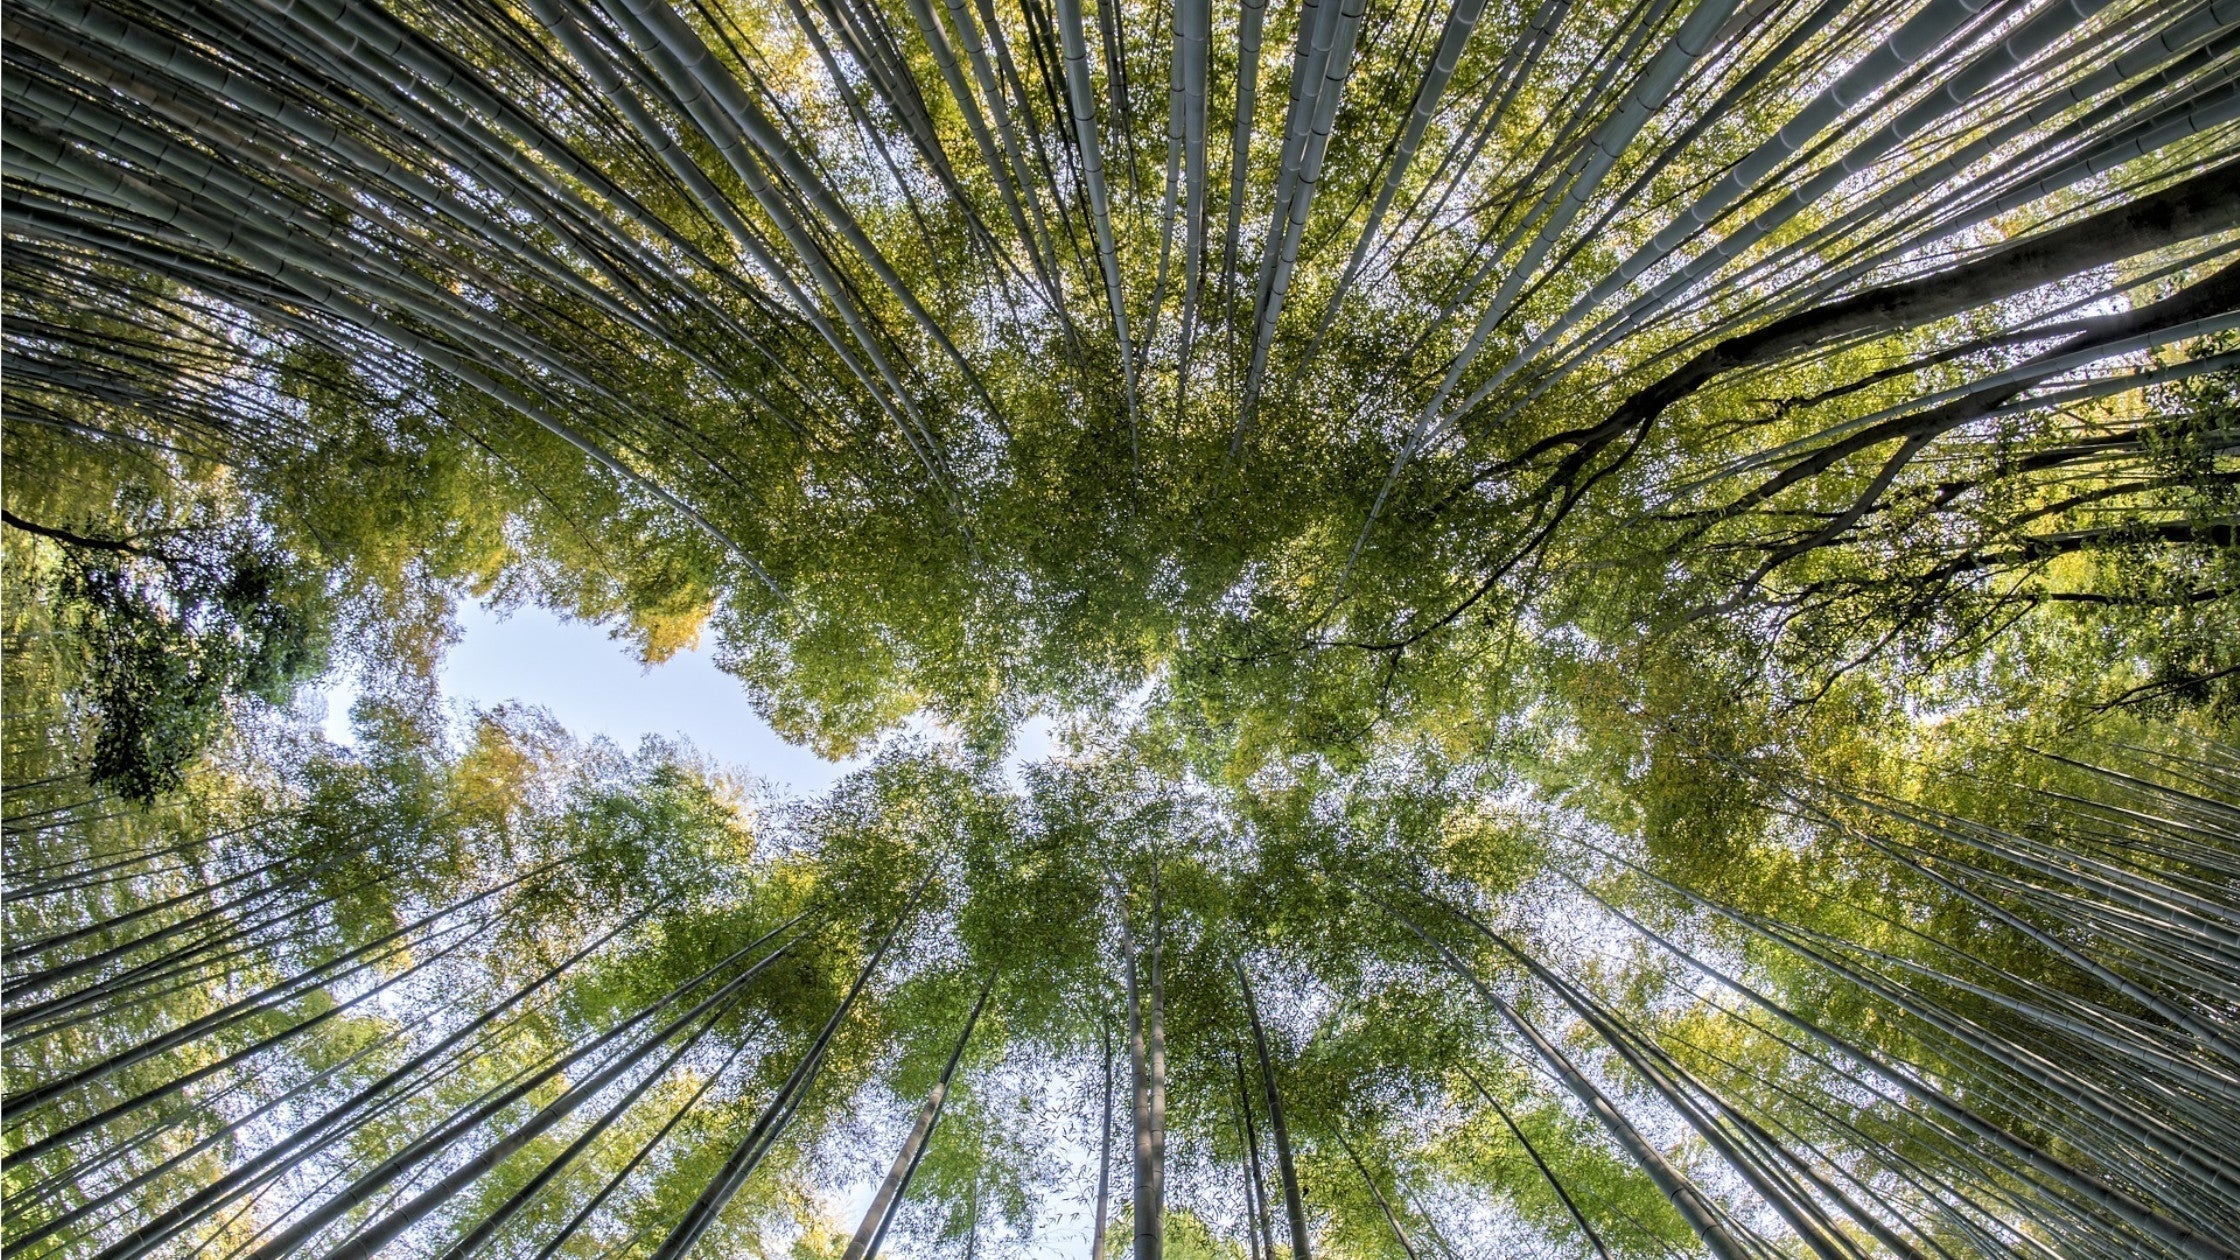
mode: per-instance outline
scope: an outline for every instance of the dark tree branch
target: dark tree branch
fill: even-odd
[[[138,545],[139,535],[124,539],[106,539],[77,534],[67,530],[35,523],[4,509],[0,509],[0,521],[25,532],[44,537],[75,549],[113,552],[169,561],[173,561],[177,557]]]

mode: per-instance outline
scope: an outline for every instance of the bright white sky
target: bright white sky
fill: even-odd
[[[752,710],[738,681],[715,668],[713,646],[705,637],[699,650],[679,653],[659,666],[647,667],[597,625],[565,621],[533,605],[502,615],[464,599],[455,611],[463,633],[445,660],[440,676],[445,697],[456,705],[490,706],[511,700],[541,706],[578,738],[604,734],[628,750],[646,733],[683,738],[714,759],[749,772],[790,796],[815,795],[861,761],[828,762],[809,750],[785,742]],[[1008,767],[1049,755],[1051,724],[1038,717],[1020,728]],[[347,679],[337,679],[329,690],[325,728],[331,740],[348,742],[348,709],[355,693]]]
[[[510,700],[542,706],[579,738],[603,733],[628,750],[645,734],[684,737],[706,754],[798,795],[819,793],[852,765],[825,761],[807,749],[786,743],[751,708],[738,681],[716,669],[710,636],[703,636],[700,648],[653,667],[642,666],[627,645],[611,639],[600,626],[565,621],[531,605],[501,616],[472,601],[462,601],[457,613],[464,635],[452,648],[441,673],[446,698],[487,706]]]

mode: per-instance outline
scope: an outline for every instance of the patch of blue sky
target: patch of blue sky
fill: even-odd
[[[753,710],[739,681],[717,668],[710,642],[649,667],[599,625],[566,620],[533,605],[502,612],[463,599],[455,613],[461,633],[442,663],[439,681],[446,700],[460,710],[516,703],[540,707],[579,739],[603,735],[628,750],[649,734],[684,740],[717,763],[746,772],[785,796],[817,795],[867,758],[833,761],[785,740]],[[1005,767],[1016,785],[1020,764],[1050,755],[1054,723],[1038,716],[1021,724]],[[346,675],[329,680],[323,729],[331,741],[349,743],[349,709],[356,692]],[[911,723],[908,730],[938,741],[947,736],[929,723]]]

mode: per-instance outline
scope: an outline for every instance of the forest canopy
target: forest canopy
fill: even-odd
[[[2240,1258],[2240,2],[2188,0],[15,0],[4,15],[0,430],[1,1249],[27,1260],[627,1260],[1061,1256],[1110,1260],[1469,1260],[1513,1256]],[[464,601],[593,624],[647,666],[707,649],[761,723],[853,771],[799,795],[677,741],[585,738],[536,705],[457,706],[439,684]],[[1030,722],[1058,731],[1049,756],[1015,755]]]

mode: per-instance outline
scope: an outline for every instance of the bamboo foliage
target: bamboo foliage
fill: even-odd
[[[1589,826],[1567,823],[1551,875],[1569,894],[1514,901],[1349,838],[1287,895],[1333,898],[1323,920],[1376,963],[1366,991],[1332,973],[1313,1013],[1268,1007],[1266,974],[1236,946],[1257,929],[1214,916],[1189,859],[1170,857],[1136,903],[1099,856],[1075,869],[1088,906],[1110,898],[1118,954],[1091,947],[1055,995],[975,975],[944,1005],[924,1057],[941,1065],[849,1246],[871,1256],[901,1220],[920,1171],[958,1139],[942,1125],[967,1048],[999,1061],[1006,1012],[1087,1003],[1077,1054],[1106,1087],[1089,1112],[1112,1134],[1110,1023],[1126,1025],[1136,1247],[1161,1251],[1177,1214],[1167,1176],[1180,1168],[1182,1214],[1206,1210],[1201,1159],[1236,1160],[1245,1245],[1260,1254],[1345,1251],[1349,1229],[1370,1228],[1407,1256],[1449,1247],[1417,1196],[1439,1183],[1351,1065],[1336,1096],[1316,1057],[1387,1021],[1351,1018],[1349,1004],[1415,989],[1439,995],[1457,1055],[1390,1067],[1451,1077],[1412,1124],[1505,1135],[1566,1232],[1599,1255],[1638,1249],[1660,1233],[1581,1168],[1584,1151],[1638,1175],[1711,1255],[2224,1254],[2238,1188],[2217,1153],[2240,1136],[2240,1061],[2226,1016],[2240,944],[2228,883],[2240,866],[2230,751],[2210,744],[2203,757],[2102,747],[2092,761],[2037,757],[2037,779],[1968,814],[1876,789],[1791,777],[1757,780],[1802,851],[1842,880],[1753,903]],[[460,1258],[503,1244],[553,1252],[586,1228],[630,1248],[686,1250],[724,1220],[751,1180],[862,1082],[846,1048],[928,978],[894,970],[905,936],[968,934],[978,914],[1023,917],[997,888],[889,887],[860,951],[845,946],[846,850],[806,910],[765,903],[744,919],[690,890],[611,908],[562,956],[533,953],[493,976],[502,937],[575,902],[549,896],[594,858],[572,851],[351,937],[290,862],[238,857],[99,921],[48,932],[30,967],[79,951],[103,961],[49,987],[109,989],[89,1025],[102,1039],[10,1026],[11,1063],[47,1062],[9,1106],[11,1245],[138,1257],[205,1237],[235,1213],[268,1213],[243,1247],[259,1255],[374,1255],[423,1230]],[[134,1026],[135,959],[192,951],[198,932],[257,959],[279,982]],[[33,900],[63,907],[106,886],[49,871]],[[1117,828],[1165,827],[1174,817],[1158,801],[1125,803]],[[92,857],[88,871],[160,862],[178,843]],[[1672,965],[1611,971],[1613,941]],[[409,995],[421,1018],[385,1025],[370,1014]],[[276,898],[319,931],[290,931],[266,911]],[[695,937],[701,944],[647,974],[642,959]],[[285,834],[277,817],[217,841]],[[929,802],[904,794],[891,806],[922,821]],[[1062,794],[1033,806],[1076,826]],[[292,1057],[344,1033],[331,1059]],[[1196,1091],[1219,1102],[1205,1126]]]
[[[1269,376],[1284,383],[1273,423],[1356,444],[1412,413],[1339,570],[1342,590],[1396,494],[1438,508],[1463,485],[1558,519],[1635,441],[1643,369],[1670,356],[1673,330],[1765,326],[1849,286],[1877,294],[1995,215],[2060,219],[2063,189],[2108,172],[2132,199],[2229,157],[2228,4],[1922,4],[1875,15],[1789,5],[1645,5],[1604,13],[1553,2],[1490,19],[1485,7],[1301,5],[1285,60],[1263,47],[1266,8],[1176,7],[1152,50],[1137,15],[1098,7],[1105,73],[1093,67],[1082,6],[914,5],[905,22],[863,5],[793,6],[756,40],[807,40],[817,60],[783,81],[745,57],[736,18],[651,4],[539,4],[520,14],[347,6],[163,13],[73,1],[29,6],[11,18],[11,247],[29,276],[112,258],[140,285],[179,284],[290,335],[376,344],[487,396],[721,538],[744,567],[762,569],[751,538],[779,526],[717,485],[754,480],[695,417],[647,407],[595,346],[641,343],[778,427],[906,470],[968,536],[978,500],[929,404],[954,393],[1000,431],[1017,423],[1015,390],[989,376],[1013,337],[1053,336],[1087,397],[1113,387],[1139,462],[1146,423],[1177,435],[1155,458],[1185,469],[1194,436],[1226,431],[1225,467],[1246,455]],[[1426,353],[1374,366],[1368,393],[1323,384],[1330,332],[1362,309]],[[1581,372],[1625,400],[1590,436],[1504,442]],[[2144,346],[2205,335],[2188,322],[2154,340],[2094,346],[1981,378],[2028,390]],[[1146,148],[1138,125],[1165,126],[1167,176],[1154,187],[1105,180],[1104,150]],[[1700,164],[1721,128],[1748,137],[1684,195],[1643,197],[1660,179]],[[1524,98],[1552,93],[1577,107],[1489,150]],[[1219,289],[1250,302],[1200,311],[1217,204],[1226,214]],[[1037,297],[1011,328],[969,314],[1017,278]],[[938,310],[895,250],[945,258]],[[2091,261],[2119,262],[2189,236],[2108,239]],[[87,390],[91,362],[38,369],[35,389]],[[917,241],[881,243],[867,226],[906,204]],[[1140,113],[1128,99],[1165,66],[1169,108]],[[1413,90],[1348,104],[1348,85],[1412,80]],[[1589,78],[1558,68],[1572,45],[1607,53]],[[1437,256],[1434,279],[1394,290],[1411,260]],[[1215,47],[1231,47],[1233,94],[1214,91]],[[1854,451],[1935,449],[1872,431]],[[847,106],[829,128],[801,113],[821,97]],[[1279,118],[1258,106],[1264,76],[1288,94]],[[1589,240],[1632,243],[1606,266],[1582,250]],[[1781,97],[1818,68],[1824,83],[1798,106]],[[1998,296],[1974,293],[1936,315],[1991,309]],[[929,217],[919,187],[929,178],[950,203]],[[1301,320],[1285,314],[1301,282],[1316,294]],[[1883,337],[1912,324],[1882,319],[1851,335]],[[1177,392],[1146,400],[1142,382],[1172,376]],[[1222,181],[1208,139],[1225,133],[1230,152]],[[1547,546],[1538,527],[1519,531],[1513,551]],[[1194,390],[1211,344],[1217,389]],[[534,91],[553,103],[537,118],[515,103]],[[1182,315],[1161,335],[1161,312],[1177,289]],[[1086,341],[1080,304],[1106,308]],[[1462,72],[1480,95],[1448,95]],[[2191,236],[2230,226],[2220,210]]]
[[[1248,1254],[1453,1256],[1437,1218],[1468,1194],[1580,1254],[2229,1257],[2240,1234],[2239,819],[2230,749],[2021,757],[2030,783],[1909,790],[1706,756],[1779,816],[1759,854],[1797,886],[1755,889],[1550,804],[1530,895],[1457,874],[1335,810],[1268,802],[1377,776],[1348,757],[1396,730],[1453,748],[1527,722],[1479,710],[1506,625],[1795,643],[1828,689],[1896,642],[1920,660],[2041,606],[2195,609],[2229,599],[2233,520],[2229,383],[2240,368],[2240,3],[2235,0],[1055,0],[526,0],[19,0],[5,15],[6,422],[17,433],[164,468],[301,468],[341,431],[457,434],[540,495],[558,457],[591,470],[595,511],[676,527],[715,558],[689,593],[773,721],[847,754],[921,705],[996,725],[1155,684],[1182,746],[1307,735],[1275,756],[1152,771],[1133,748],[1052,761],[1015,792],[935,759],[886,759],[804,814],[794,847],[615,853],[518,801],[493,822],[453,757],[439,802],[365,788],[349,826],[291,780],[260,802],[214,757],[180,799],[234,801],[239,817],[128,802],[73,771],[8,785],[6,1207],[11,1255],[654,1256],[756,1249],[852,1106],[927,1061],[844,1257],[869,1260],[895,1235],[980,1247],[983,1199],[1022,1181],[982,1106],[1019,1062],[1103,1072],[1092,1248],[1105,1255],[1113,1142],[1127,1141],[1134,1260],[1205,1228]],[[165,534],[99,536],[10,500],[10,545],[157,585]],[[7,752],[74,733],[84,701],[64,686],[7,716]],[[2195,690],[2232,673],[2220,657],[2117,696]],[[1653,593],[1608,614],[1582,572]],[[1130,1084],[1124,1136],[1111,1098],[1117,1028]]]

